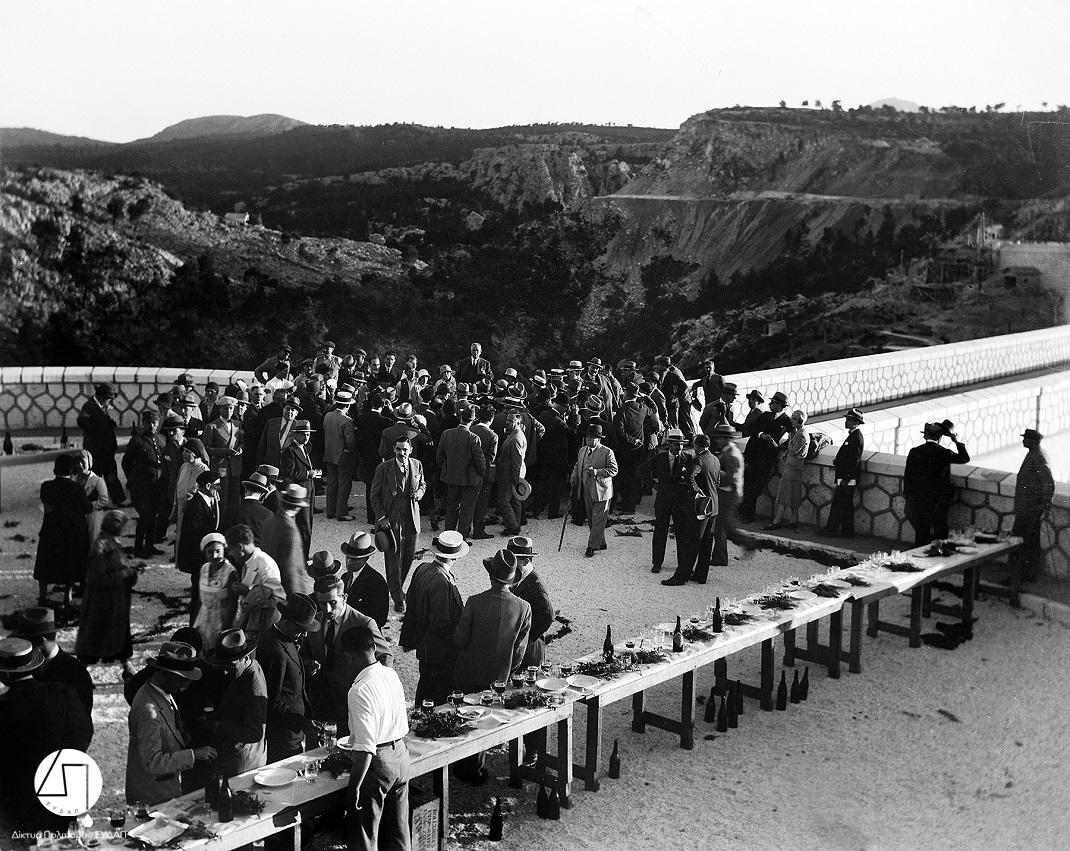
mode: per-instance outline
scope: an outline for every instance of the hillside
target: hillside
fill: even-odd
[[[285,132],[296,127],[305,126],[305,122],[275,114],[262,114],[251,116],[217,115],[183,120],[167,127],[143,141],[156,143],[195,138],[241,135],[248,136],[264,136]]]
[[[0,146],[6,157],[13,150],[31,148],[52,148],[59,146],[70,148],[99,148],[114,144],[84,137],[64,135],[36,129],[23,127],[15,128],[0,128]]]

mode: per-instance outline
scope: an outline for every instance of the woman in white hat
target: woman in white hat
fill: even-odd
[[[193,625],[201,633],[204,650],[216,647],[220,633],[231,627],[235,620],[237,605],[237,594],[234,586],[238,579],[237,571],[225,556],[227,543],[224,535],[218,532],[211,532],[202,538],[200,545],[205,560],[200,570],[199,583],[200,606]]]

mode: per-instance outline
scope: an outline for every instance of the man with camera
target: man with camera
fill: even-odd
[[[940,423],[926,423],[923,429],[924,443],[911,449],[907,457],[904,476],[904,490],[906,516],[915,530],[915,545],[920,546],[948,536],[947,515],[955,492],[950,477],[950,465],[968,463],[970,456],[963,443],[958,440],[953,424],[947,419]],[[942,437],[948,437],[956,446],[955,453],[940,444]]]

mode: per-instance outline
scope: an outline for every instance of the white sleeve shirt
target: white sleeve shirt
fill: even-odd
[[[375,754],[378,745],[403,738],[408,732],[406,699],[402,685],[396,672],[376,662],[362,670],[355,678],[347,697],[349,727],[353,750]]]

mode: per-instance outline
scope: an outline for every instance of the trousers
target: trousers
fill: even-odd
[[[589,528],[588,548],[598,550],[605,544],[605,531],[607,523],[608,507],[608,500],[598,500],[584,488],[584,501]]]
[[[445,530],[459,531],[464,538],[468,539],[471,535],[476,505],[482,486],[478,485],[462,485],[446,484],[446,495]]]
[[[737,523],[737,507],[740,497],[733,491],[720,490],[719,495],[719,511],[714,524],[713,534],[714,538],[710,564],[714,566],[726,566],[728,562],[727,540],[735,540]]]
[[[410,756],[403,739],[391,745],[380,745],[372,759],[360,789],[346,791],[345,837],[348,849],[406,851],[410,848],[409,817],[409,783],[411,772]]]
[[[402,590],[414,559],[417,534],[416,530],[411,526],[411,522],[395,521],[391,519],[390,526],[398,542],[398,547],[396,551],[385,554],[385,565],[387,582],[391,596],[396,605],[403,603],[404,598]]]
[[[824,530],[827,535],[838,535],[851,536],[855,535],[854,518],[854,499],[855,485],[837,484],[834,491],[827,521]]]
[[[1039,578],[1044,561],[1043,551],[1040,536],[1043,517],[1043,511],[1022,511],[1015,514],[1011,535],[1023,537],[1023,545],[1017,557],[1020,567],[1020,578],[1025,581],[1034,581]]]
[[[330,519],[336,517],[343,517],[349,514],[349,500],[352,492],[353,476],[352,466],[324,462],[324,473],[326,488],[326,517]]]

